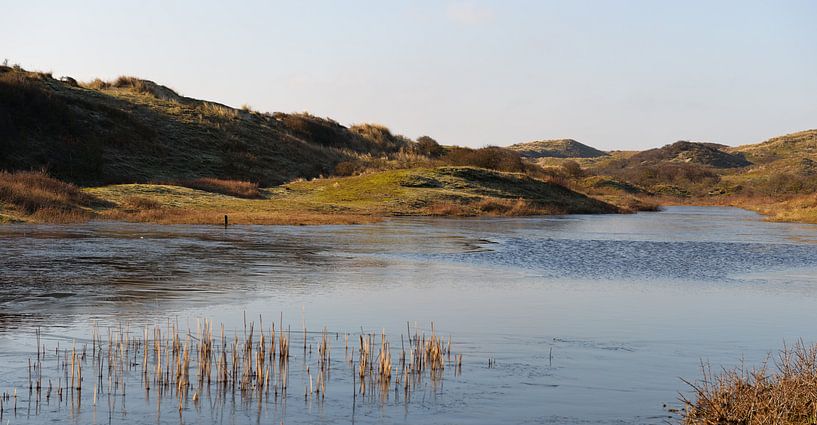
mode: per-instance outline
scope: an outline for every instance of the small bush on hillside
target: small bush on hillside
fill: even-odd
[[[571,160],[567,160],[561,164],[561,169],[567,177],[576,178],[583,177],[584,173],[579,163],[575,161]]]
[[[354,161],[342,161],[335,166],[333,174],[336,176],[340,176],[343,177],[355,175],[359,170],[359,166],[358,162]]]
[[[440,145],[437,141],[432,138],[428,136],[422,136],[417,139],[416,144],[416,150],[419,154],[427,156],[431,158],[437,158],[443,156],[445,153],[445,148]]]

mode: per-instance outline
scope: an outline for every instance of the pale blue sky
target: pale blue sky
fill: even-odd
[[[34,69],[86,80],[131,74],[167,85],[188,96],[213,100],[235,106],[246,103],[261,111],[306,111],[344,123],[378,122],[412,138],[427,134],[446,144],[477,146],[550,138],[573,138],[603,149],[640,149],[658,146],[680,139],[703,140],[736,145],[817,126],[817,1],[478,1],[196,1],[33,1],[7,1],[0,17],[0,58]]]

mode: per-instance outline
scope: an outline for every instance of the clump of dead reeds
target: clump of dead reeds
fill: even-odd
[[[698,382],[689,384],[693,390],[694,395],[693,399],[684,398],[683,423],[688,425],[709,424],[811,424],[817,422],[817,345],[807,346],[803,342],[799,342],[792,347],[784,347],[774,359],[774,366],[770,367],[768,361],[756,368],[748,369],[741,366],[714,374],[709,365],[702,364],[703,378]]]
[[[232,196],[251,199],[260,198],[261,194],[258,183],[236,180],[212,178],[198,178],[196,179],[180,181],[175,183],[181,186],[215,193],[219,193]]]
[[[45,172],[37,171],[24,171],[12,172],[0,171],[0,204],[5,204],[39,221],[56,222],[68,222],[85,221],[93,216],[93,212],[89,209],[96,200],[93,196],[86,194],[76,186],[50,177]]]

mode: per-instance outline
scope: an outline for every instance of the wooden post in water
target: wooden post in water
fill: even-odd
[[[225,230],[228,226],[228,217],[225,213],[224,218],[224,224]]]

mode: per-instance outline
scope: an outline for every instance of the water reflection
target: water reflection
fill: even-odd
[[[66,346],[76,337],[86,338],[91,323],[114,326],[125,321],[135,327],[175,320],[188,324],[203,316],[225,322],[229,328],[241,329],[239,317],[278,316],[298,328],[303,313],[309,329],[359,333],[361,328],[400,335],[409,322],[437,322],[442,332],[452,334],[465,356],[462,378],[444,384],[443,395],[408,407],[358,406],[357,422],[451,423],[663,423],[669,413],[662,406],[677,403],[677,392],[686,390],[677,377],[695,377],[700,358],[730,365],[744,355],[748,361],[759,361],[785,338],[811,338],[817,297],[817,226],[763,222],[753,213],[729,208],[672,208],[665,212],[618,216],[475,219],[402,219],[362,226],[286,227],[238,226],[229,228],[103,223],[74,226],[0,226],[0,350],[7,366],[0,367],[0,387],[11,387],[25,375],[25,354],[19,354],[37,326]],[[288,406],[287,423],[309,423],[349,419],[351,404],[334,401],[324,407]],[[251,422],[251,412],[240,404],[222,418],[205,411],[187,420],[227,423],[234,412],[239,423]],[[496,367],[487,368],[488,359],[496,359]]]

